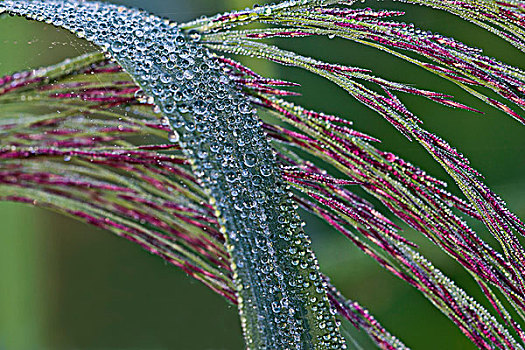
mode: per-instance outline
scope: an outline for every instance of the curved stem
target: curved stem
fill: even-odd
[[[175,24],[144,12],[102,3],[48,1],[44,2],[6,1],[0,4],[0,10],[63,27],[103,48],[132,76],[148,98],[158,106],[172,128],[171,141],[179,143],[216,210],[221,228],[227,239],[227,250],[231,256],[242,327],[248,349],[338,349],[346,348],[327,298],[326,285],[321,279],[316,258],[311,250],[309,238],[302,229],[302,223],[289,197],[288,189],[282,180],[273,151],[266,138],[254,109],[247,97],[238,92],[207,51],[198,42],[200,35],[196,32],[182,32]]]

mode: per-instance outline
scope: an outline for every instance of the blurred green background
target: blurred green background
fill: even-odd
[[[12,350],[41,349],[243,349],[236,310],[201,284],[190,279],[183,272],[144,252],[139,247],[105,232],[43,210],[10,203],[0,203],[0,349]],[[402,100],[424,120],[426,128],[441,135],[470,158],[474,166],[485,174],[487,184],[503,197],[514,212],[525,219],[525,152],[524,128],[510,118],[468,96],[458,88],[404,62],[372,49],[338,39],[310,38],[278,41],[281,46],[333,62],[370,68],[378,75],[394,80],[414,83],[417,87],[450,92],[461,101],[486,112],[483,116],[447,108],[413,96],[401,95]],[[311,216],[304,216],[323,270],[347,296],[362,303],[393,333],[415,349],[470,349],[474,348],[450,322],[417,292],[381,268],[331,229]],[[302,104],[354,120],[356,129],[382,139],[381,149],[392,150],[441,179],[447,179],[446,175],[418,145],[407,141],[380,117],[350,98],[341,90],[321,79],[298,70],[279,67],[250,59],[256,71],[301,82]],[[0,18],[0,74],[47,65],[92,49],[89,45],[60,30],[44,25],[15,18]],[[523,56],[505,42],[467,23],[430,9],[383,1],[367,1],[363,6],[406,9],[407,14],[402,20],[461,40],[484,49],[486,54],[523,68]],[[145,2],[121,0],[122,4],[143,7],[158,14],[180,21],[255,4],[250,0],[158,0]],[[416,233],[407,228],[404,235],[421,245],[424,254],[458,283],[476,296],[480,294],[473,282],[458,265]],[[494,242],[479,224],[471,223],[484,239]],[[458,194],[457,188],[451,185],[450,190]]]

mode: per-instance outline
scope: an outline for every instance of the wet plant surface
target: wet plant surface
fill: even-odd
[[[525,106],[522,72],[456,40],[390,20],[402,12],[348,7],[352,1],[292,1],[235,12],[179,25],[141,11],[100,3],[3,1],[0,6],[3,11],[63,27],[100,47],[105,52],[88,54],[46,68],[9,75],[0,80],[1,125],[0,172],[1,199],[39,205],[64,213],[127,238],[195,277],[238,306],[247,348],[346,349],[335,314],[365,331],[381,348],[405,348],[404,344],[385,330],[362,306],[343,297],[322,273],[296,210],[300,207],[322,218],[390,272],[416,288],[440,310],[479,348],[521,348],[522,331],[524,251],[517,237],[525,231],[524,225],[484,183],[480,174],[469,165],[469,160],[440,137],[422,128],[419,117],[408,110],[395,93],[407,93],[451,107],[479,112],[447,95],[380,78],[367,69],[324,62],[270,45],[265,39],[319,36],[347,39],[388,52],[452,82],[480,100],[522,122],[520,114],[499,100],[506,100],[519,108]],[[317,74],[340,86],[355,99],[381,115],[404,136],[419,143],[440,164],[463,192],[462,198],[446,191],[445,184],[393,153],[376,148],[377,139],[354,129],[348,120],[301,107],[291,101],[296,83],[264,77],[221,53],[257,57]],[[437,2],[413,1],[448,11],[496,33],[523,51],[523,6],[521,2]],[[418,246],[403,236],[398,227],[353,189],[361,189],[464,266],[481,288],[493,310],[489,311],[418,252]],[[482,222],[500,245],[501,254],[469,227],[463,216]],[[264,23],[268,28],[241,27],[253,23]],[[337,168],[338,176],[328,174],[323,167]]]

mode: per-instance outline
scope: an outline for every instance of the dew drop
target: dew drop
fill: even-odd
[[[257,163],[257,158],[255,154],[251,153],[246,153],[244,156],[244,162],[246,166],[250,167],[254,167]]]
[[[177,131],[173,130],[171,131],[170,132],[168,138],[170,142],[175,143],[179,141],[180,139],[179,133]]]
[[[271,175],[272,173],[272,168],[268,166],[265,165],[260,168],[260,172],[262,176],[267,177]]]
[[[120,41],[118,40],[114,40],[116,41],[113,41],[110,47],[111,51],[115,52],[113,53],[118,53],[124,50],[125,49],[125,45]]]

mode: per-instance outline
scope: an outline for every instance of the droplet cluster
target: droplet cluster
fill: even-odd
[[[242,324],[248,349],[344,349],[345,345],[327,298],[325,285],[320,276],[317,262],[294,206],[289,197],[290,193],[275,164],[275,155],[267,140],[253,106],[247,98],[234,88],[233,84],[208,51],[199,44],[200,34],[196,32],[182,32],[175,23],[141,11],[98,2],[22,1],[5,1],[0,4],[0,13],[5,11],[65,28],[99,46],[115,59],[135,80],[142,90],[136,94],[155,104],[172,128],[169,139],[180,144],[191,163],[195,174],[208,193],[215,208],[222,232],[227,236],[227,249],[231,256]]]

